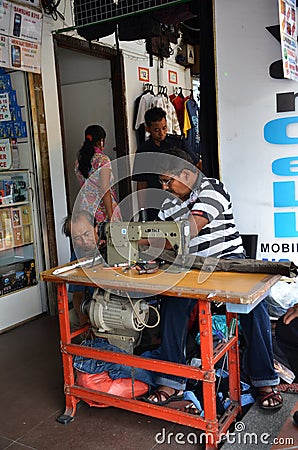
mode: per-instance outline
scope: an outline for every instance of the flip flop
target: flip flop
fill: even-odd
[[[150,397],[154,396],[153,399],[149,399],[149,397],[142,397],[142,400],[148,403],[162,406],[167,404],[170,402],[175,401],[179,401],[184,399],[184,395],[183,391],[182,391],[175,389],[174,393],[171,395],[166,392],[162,390],[156,390],[150,394]],[[162,401],[162,397],[166,399]],[[179,392],[183,392],[180,395]]]

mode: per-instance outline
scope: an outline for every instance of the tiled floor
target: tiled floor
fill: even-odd
[[[82,449],[86,450],[105,449],[135,449],[150,450],[155,448],[162,449],[180,449],[183,437],[179,436],[180,444],[175,442],[177,433],[185,433],[183,449],[199,449],[203,447],[187,443],[187,434],[191,432],[198,434],[198,430],[193,429],[157,419],[113,408],[91,408],[85,403],[80,404],[73,422],[67,425],[61,425],[55,421],[56,417],[64,411],[62,367],[59,349],[59,329],[57,318],[43,316],[6,333],[0,335],[1,370],[0,375],[0,450],[9,449],[14,450],[35,449],[39,450]],[[166,437],[165,432],[174,434]],[[156,434],[158,443],[155,439]]]
[[[82,449],[86,450],[107,449],[140,449],[144,450],[159,449],[203,449],[202,445],[194,445],[195,441],[199,442],[199,431],[157,419],[113,408],[91,408],[82,401],[79,405],[74,421],[67,425],[62,425],[56,422],[56,417],[64,411],[64,403],[62,369],[59,347],[59,330],[57,317],[42,316],[0,336],[1,369],[0,374],[0,450],[9,449],[16,450],[35,449],[39,450]],[[278,430],[284,425],[290,427],[293,434],[293,425],[288,417],[292,405],[288,412],[284,410],[283,418],[278,420],[277,416],[271,416],[271,420],[278,421]],[[259,416],[257,407],[251,416],[254,423],[262,420],[268,425],[268,416]],[[245,447],[236,445],[232,450],[237,450]],[[281,431],[285,437],[289,431],[282,429]],[[293,403],[293,393],[291,399]]]

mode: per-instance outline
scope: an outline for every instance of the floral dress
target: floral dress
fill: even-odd
[[[86,210],[92,214],[98,223],[106,221],[108,219],[105,207],[102,198],[104,193],[101,188],[100,177],[101,168],[104,166],[111,168],[111,162],[108,156],[104,154],[102,150],[96,147],[95,148],[95,152],[91,162],[91,169],[86,180],[78,168],[78,160],[75,164],[75,172],[81,188],[77,198],[75,208],[82,210]],[[121,214],[118,205],[116,192],[114,186],[114,178],[111,169],[110,183],[110,189],[112,200],[113,220],[121,220]]]

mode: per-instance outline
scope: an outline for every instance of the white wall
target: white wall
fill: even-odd
[[[215,0],[215,20],[216,28],[219,126],[220,161],[223,180],[231,193],[238,227],[242,233],[259,233],[258,257],[277,260],[290,258],[298,263],[297,252],[283,251],[292,243],[297,244],[297,238],[276,237],[276,229],[274,223],[274,214],[284,210],[274,207],[273,188],[273,181],[289,181],[295,178],[275,176],[272,172],[272,162],[278,158],[297,155],[297,145],[271,145],[264,138],[264,126],[268,121],[281,117],[276,111],[276,93],[297,90],[297,83],[293,81],[272,79],[269,75],[269,65],[282,57],[280,45],[269,33],[265,27],[278,24],[278,2],[274,0],[237,0]],[[286,212],[295,211],[295,208],[284,208]],[[293,127],[291,136],[298,136]],[[294,116],[294,112],[282,116]]]

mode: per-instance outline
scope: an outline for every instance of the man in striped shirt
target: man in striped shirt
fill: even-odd
[[[160,220],[177,220],[188,219],[190,224],[190,252],[199,256],[225,258],[245,258],[242,241],[234,221],[230,197],[223,183],[215,179],[206,178],[194,165],[186,152],[177,148],[163,150],[160,156],[159,179],[164,191],[168,192],[169,196],[162,205],[159,215]],[[274,387],[279,383],[279,379],[274,369],[270,319],[265,302],[261,302],[248,314],[240,314],[240,320],[247,347],[245,354],[245,368],[253,386],[258,388],[260,406],[265,409],[276,410],[282,406],[282,398],[280,394]],[[185,364],[186,360],[185,354],[188,323],[191,312],[196,304],[196,300],[165,297],[162,302],[161,340],[161,352],[160,359]],[[148,402],[162,405],[183,397],[186,381],[173,375],[159,374],[157,381],[159,388],[147,398]]]

